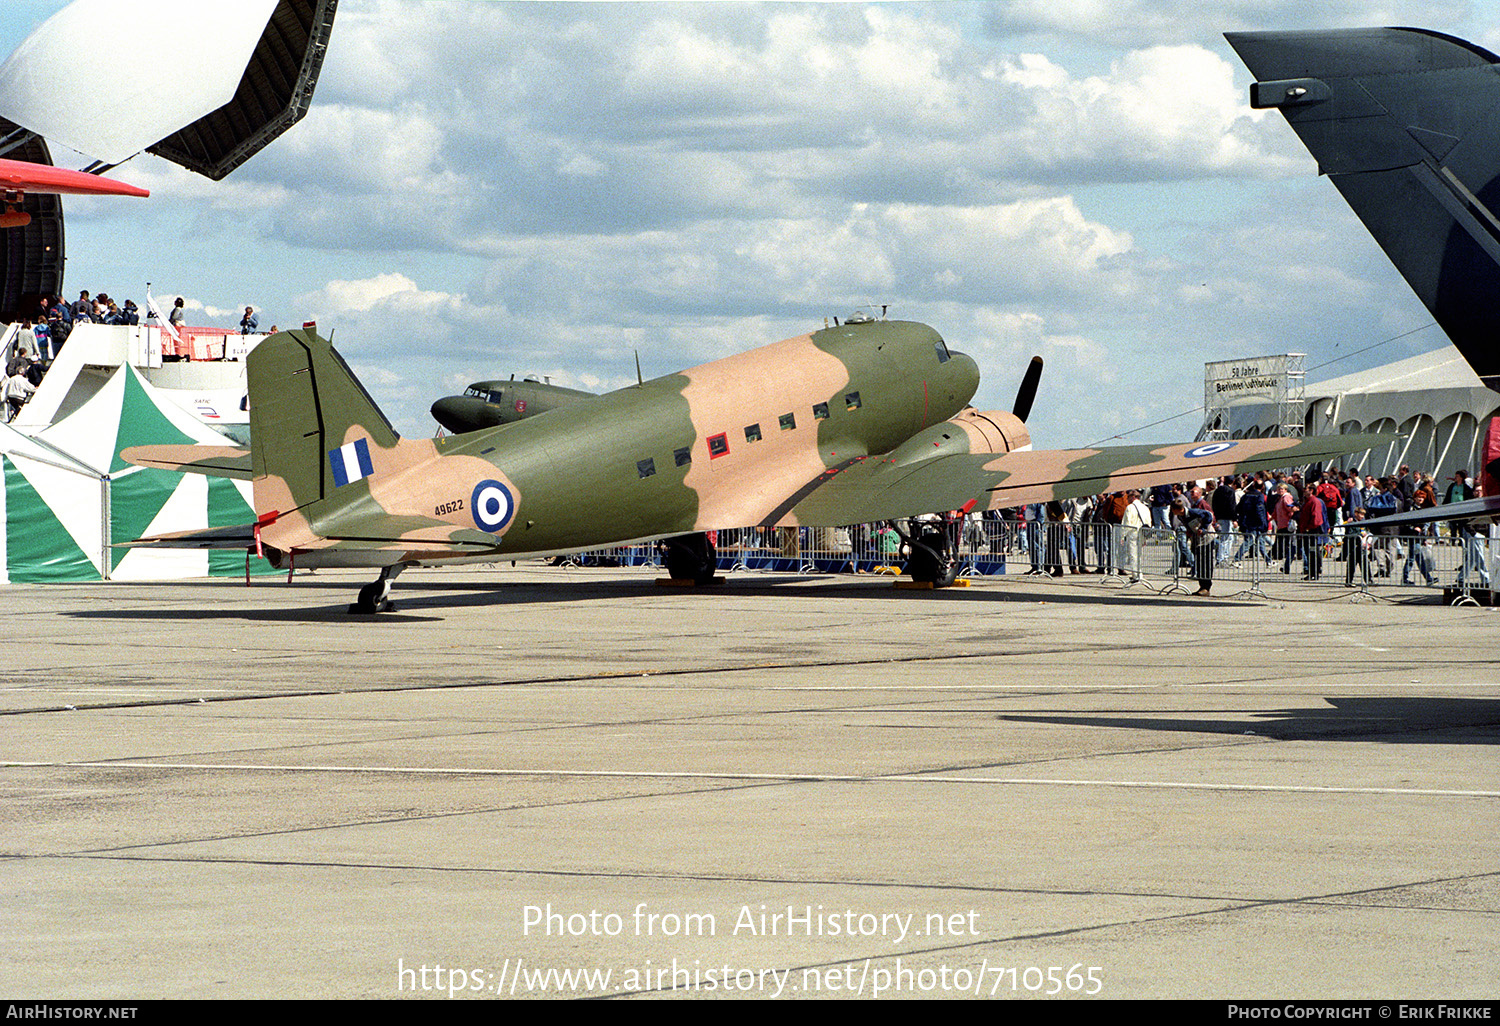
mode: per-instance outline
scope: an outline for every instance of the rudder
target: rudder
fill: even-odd
[[[392,449],[401,439],[331,343],[309,329],[282,332],[261,342],[247,357],[247,379],[250,402],[251,455],[256,513],[260,517],[289,511],[331,497],[335,488],[371,474],[373,449]]]

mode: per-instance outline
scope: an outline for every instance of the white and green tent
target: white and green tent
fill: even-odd
[[[0,490],[0,508],[4,514],[5,530],[0,536],[0,571],[6,581],[48,582],[100,579],[105,535],[104,515],[107,484],[105,476],[65,454],[6,425],[0,425],[0,468],[3,472],[4,488]]]
[[[133,466],[120,457],[122,449],[143,444],[235,444],[164,399],[128,363],[117,368],[103,387],[80,407],[31,437],[7,428],[0,440],[0,459],[4,459],[5,580],[44,581],[119,579],[160,579],[244,574],[247,557],[240,551],[114,549],[113,544],[155,534],[253,523],[249,483]],[[250,559],[251,572],[272,573],[265,560]]]

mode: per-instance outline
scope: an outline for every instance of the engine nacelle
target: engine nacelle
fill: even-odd
[[[979,411],[969,408],[949,420],[929,427],[910,438],[886,458],[898,465],[929,459],[934,456],[960,453],[993,454],[1029,450],[1031,446],[1030,436],[1023,422],[1012,413],[999,411]]]
[[[1031,450],[1031,437],[1023,421],[1009,411],[976,411],[971,408],[965,410],[946,423],[958,425],[970,435],[970,452],[983,452],[1000,453]]]

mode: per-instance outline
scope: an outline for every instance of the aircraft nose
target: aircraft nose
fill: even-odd
[[[431,414],[437,422],[453,433],[465,433],[500,423],[499,415],[483,400],[465,396],[450,396],[438,400],[431,407]]]
[[[948,362],[955,392],[959,394],[961,402],[967,403],[978,390],[980,375],[977,362],[967,354],[960,351],[950,350],[950,358]]]

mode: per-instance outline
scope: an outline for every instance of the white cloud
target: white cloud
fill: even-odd
[[[1120,168],[1153,168],[1168,178],[1195,173],[1285,173],[1297,160],[1295,154],[1274,152],[1279,136],[1269,144],[1257,126],[1265,113],[1248,109],[1228,61],[1201,46],[1160,46],[1130,52],[1112,64],[1109,74],[1075,79],[1040,53],[1001,60],[993,72],[1002,83],[1016,87],[1031,105],[1026,119],[1006,132],[1006,139],[1039,167],[1115,165]]]
[[[426,403],[472,380],[529,371],[586,388],[633,382],[635,350],[649,376],[796,334],[861,305],[891,303],[891,315],[927,321],[981,359],[988,405],[1008,406],[1024,360],[1041,351],[1050,365],[1037,415],[1056,443],[1097,438],[1093,424],[1192,395],[1203,359],[1315,345],[1319,334],[1393,328],[1413,305],[1281,119],[1246,108],[1245,75],[1218,33],[1261,17],[1273,28],[1352,18],[1367,5],[1123,0],[1019,0],[998,4],[530,4],[344,0],[311,115],[221,184],[144,156],[119,172],[154,191],[149,203],[70,205],[70,274],[92,254],[91,281],[170,280],[234,324],[236,295],[290,324],[311,316],[332,329],[407,432],[430,432]],[[1396,23],[1424,22],[1416,5],[1393,0],[1379,9]],[[1090,408],[1071,429],[1056,408]]]
[[[330,280],[320,290],[297,297],[296,304],[321,321],[360,320],[367,316],[403,320],[416,324],[425,323],[437,318],[461,323],[496,315],[500,308],[476,306],[470,303],[466,295],[422,289],[405,274],[392,272],[356,280]]]
[[[1160,43],[1201,42],[1233,30],[1288,30],[1385,25],[1451,25],[1465,18],[1470,5],[1464,0],[1321,0],[1316,4],[1284,0],[1072,0],[1007,0],[987,6],[990,29],[997,34],[1034,33],[1076,37],[1117,46],[1139,46]]]

